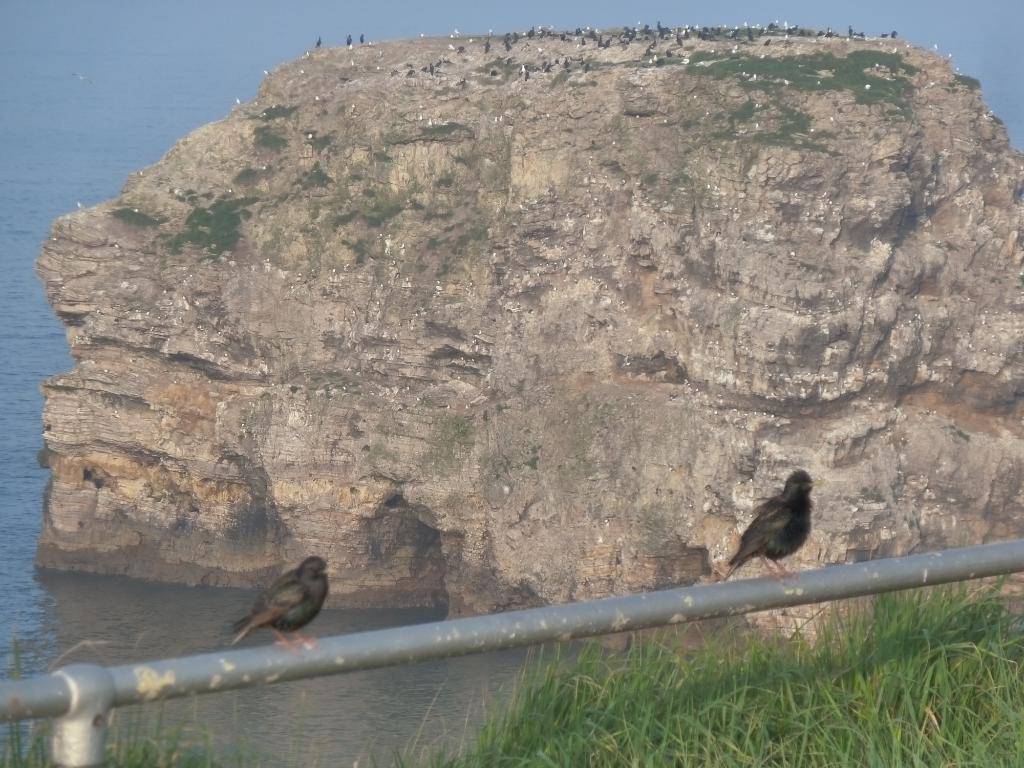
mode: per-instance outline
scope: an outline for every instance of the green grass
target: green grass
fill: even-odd
[[[319,163],[315,163],[312,168],[302,175],[299,180],[299,186],[305,189],[320,188],[332,184],[334,180],[323,170]]]
[[[363,193],[363,200],[358,203],[356,207],[335,215],[332,222],[335,227],[345,226],[357,219],[361,219],[369,227],[378,229],[405,210],[406,200],[398,193],[387,190],[376,190],[372,188],[364,188]]]
[[[431,432],[427,439],[428,449],[421,457],[420,464],[423,469],[434,474],[446,474],[456,469],[466,457],[474,442],[474,425],[468,418],[455,414],[441,416],[432,426]]]
[[[474,744],[455,756],[437,755],[429,764],[437,767],[500,766],[706,766],[907,767],[1019,765],[1024,749],[1024,638],[1018,618],[1009,613],[994,591],[969,596],[965,591],[938,590],[883,596],[845,616],[829,618],[815,641],[799,638],[787,643],[759,638],[717,642],[689,655],[653,641],[636,645],[625,655],[609,655],[590,645],[573,665],[551,664],[531,673],[505,714],[490,719]]]
[[[456,179],[454,174],[450,172],[444,172],[437,176],[434,181],[434,186],[441,188],[449,188],[454,187]]]
[[[173,729],[156,726],[145,733],[140,729],[130,729],[132,732],[108,743],[107,758],[103,768],[221,768],[266,765],[266,760],[240,755],[226,758],[218,754],[214,747],[210,733],[194,733],[182,728]],[[49,768],[52,764],[47,760],[49,736],[49,729],[43,726],[26,735],[15,729],[10,732],[0,762],[0,768]]]
[[[497,78],[502,82],[506,82],[519,76],[520,72],[520,65],[502,58],[495,58],[489,62],[478,67],[476,71],[481,74],[489,78]]]
[[[333,133],[329,133],[322,135],[315,136],[307,141],[317,152],[321,152],[333,144],[334,135]]]
[[[464,138],[472,136],[472,132],[468,126],[455,122],[449,122],[429,126],[422,129],[420,135],[423,139],[443,140],[449,137],[455,137]]]
[[[242,169],[238,174],[236,174],[233,180],[235,184],[244,185],[250,185],[255,183],[259,179],[261,174],[260,170],[250,166]]]
[[[359,238],[355,240],[343,239],[342,242],[354,252],[356,256],[356,263],[361,265],[365,263],[372,247],[372,242],[365,238]]]
[[[268,125],[261,125],[256,128],[255,133],[256,144],[260,147],[274,151],[279,151],[285,147],[288,143],[287,138],[270,126]]]
[[[240,237],[240,227],[243,220],[251,215],[247,207],[258,200],[257,198],[222,198],[215,201],[208,207],[194,207],[185,222],[185,229],[169,239],[169,246],[173,252],[180,252],[186,244],[196,245],[208,254],[215,256],[234,248]]]
[[[745,119],[741,116],[748,114],[742,107],[732,112],[729,121],[730,129],[718,135],[723,138],[740,138],[767,145],[782,146],[829,153],[830,149],[823,142],[815,141],[812,137],[826,138],[832,135],[826,132],[812,133],[811,128],[811,117],[806,113],[783,105],[774,110],[768,111],[760,119],[765,122],[774,121],[774,131],[754,130],[742,135],[736,133],[736,121]]]
[[[369,199],[369,203],[361,209],[361,216],[368,226],[376,228],[380,227],[388,221],[396,216],[404,210],[404,201],[394,194],[383,192],[372,195]]]
[[[194,725],[169,727],[163,723],[160,711],[144,725],[135,714],[114,710],[110,721],[105,768],[227,768],[231,766],[256,768],[267,763],[260,756],[242,749],[234,749],[231,757],[226,758],[215,749],[212,732],[202,726]],[[5,723],[6,732],[0,743],[0,768],[51,768],[48,758],[51,729],[49,721]],[[22,652],[16,641],[11,648],[9,675],[13,681],[22,678]]]
[[[259,115],[259,119],[267,121],[276,119],[289,117],[297,110],[297,106],[290,106],[276,105],[264,109]]]
[[[746,90],[768,90],[785,87],[803,91],[822,91],[849,90],[857,102],[867,104],[887,102],[902,108],[906,105],[906,93],[912,86],[907,77],[916,73],[917,69],[906,62],[900,55],[878,51],[856,50],[844,57],[838,57],[831,53],[779,57],[733,56],[725,58],[693,55],[690,59],[692,64],[702,61],[711,61],[706,67],[691,66],[687,71],[692,74],[705,74],[719,79],[737,78]]]
[[[448,122],[420,127],[415,127],[407,132],[394,132],[385,136],[383,141],[386,146],[403,145],[421,141],[452,142],[470,139],[474,136],[472,129],[468,126],[457,122]]]
[[[160,225],[164,220],[158,217],[152,216],[140,211],[136,208],[128,207],[120,207],[110,212],[112,216],[128,224],[139,227],[155,227]]]
[[[955,83],[968,89],[974,91],[981,89],[981,84],[979,80],[973,77],[961,74],[956,74],[953,79]]]

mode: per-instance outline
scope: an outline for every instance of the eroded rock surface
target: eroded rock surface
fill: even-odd
[[[131,176],[119,200],[57,219],[37,265],[50,301],[66,326],[76,368],[44,384],[46,459],[53,472],[38,560],[43,565],[209,584],[255,584],[314,551],[329,560],[335,605],[421,605],[449,601],[456,613],[594,597],[696,581],[729,550],[755,504],[799,465],[820,481],[815,529],[794,568],[1024,535],[1022,159],[972,86],[936,57],[893,42],[798,39],[769,46],[686,40],[596,49],[557,40],[520,40],[510,52],[462,39],[463,54],[438,39],[319,51],[272,72],[254,101],[180,141],[160,163]]]

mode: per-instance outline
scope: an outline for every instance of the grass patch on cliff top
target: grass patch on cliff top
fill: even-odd
[[[848,616],[830,618],[815,641],[799,637],[789,643],[758,637],[715,643],[690,654],[654,641],[635,644],[626,655],[610,655],[591,645],[573,665],[555,663],[536,668],[516,693],[507,712],[491,718],[472,745],[456,756],[436,756],[429,765],[462,768],[473,766],[589,766],[595,768],[626,766],[796,766],[830,768],[874,766],[1017,766],[1024,746],[1024,641],[1019,620],[993,591],[971,595],[964,590],[942,589],[880,596],[871,604],[859,603]]]
[[[902,109],[906,104],[906,93],[912,86],[907,77],[919,71],[898,54],[867,50],[856,50],[841,58],[829,53],[763,58],[741,55],[719,58],[709,55],[691,57],[691,64],[700,61],[707,62],[706,66],[691,66],[687,71],[692,74],[705,74],[719,79],[735,78],[748,90],[769,90],[788,87],[801,91],[824,91],[849,90],[858,103],[869,104],[888,102]]]

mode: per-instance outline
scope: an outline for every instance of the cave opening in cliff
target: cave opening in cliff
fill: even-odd
[[[413,606],[448,607],[446,559],[443,552],[441,531],[432,524],[433,517],[428,507],[411,503],[399,492],[388,496],[380,505],[375,516],[367,521],[365,533],[369,568],[380,571],[380,576],[391,583],[400,603]]]

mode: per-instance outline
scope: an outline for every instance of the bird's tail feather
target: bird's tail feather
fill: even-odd
[[[246,616],[232,624],[232,632],[236,633],[233,639],[231,640],[230,645],[235,645],[252,631],[255,627],[252,616]]]
[[[272,624],[277,619],[281,616],[282,612],[280,609],[268,609],[263,611],[247,616],[237,621],[233,626],[233,631],[238,632],[230,644],[234,645],[254,630],[260,627]]]
[[[733,568],[737,568],[750,558],[750,554],[742,546],[729,561],[729,565]]]

